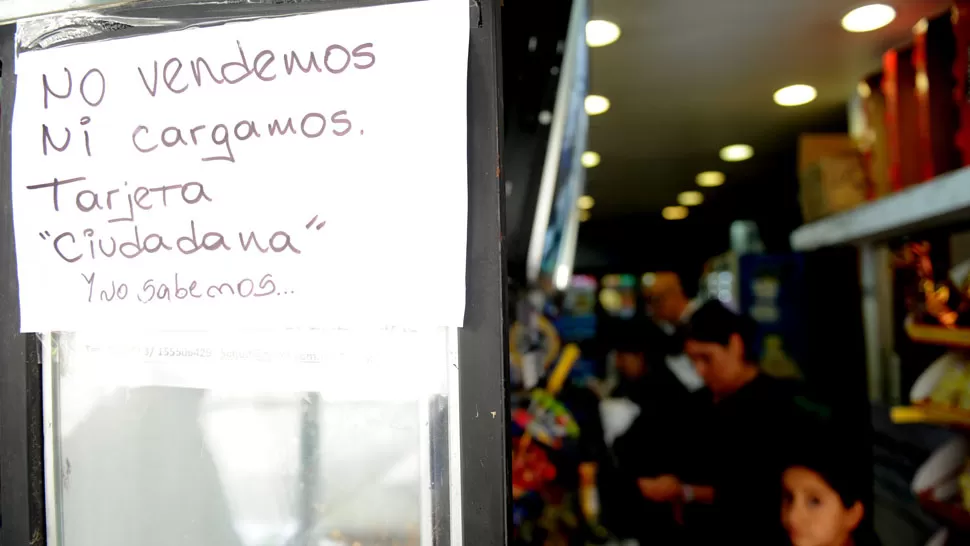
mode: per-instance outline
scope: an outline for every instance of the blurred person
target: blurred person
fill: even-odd
[[[658,272],[648,278],[643,288],[647,312],[654,322],[667,336],[665,345],[666,365],[681,383],[691,392],[698,390],[703,384],[683,350],[684,339],[682,330],[700,304],[699,300],[688,299],[678,274],[671,272]]]
[[[781,515],[782,523],[793,546],[853,546],[861,543],[856,536],[865,512],[862,500],[862,488],[855,472],[847,464],[843,453],[836,453],[833,447],[839,443],[820,439],[814,442],[806,442],[805,446],[794,453],[782,475],[783,494]]]
[[[680,454],[677,448],[684,423],[679,420],[685,414],[684,406],[690,403],[691,395],[666,366],[664,346],[666,335],[654,324],[627,323],[614,329],[611,343],[615,350],[615,362],[621,381],[612,396],[625,398],[637,406],[638,414],[629,426],[611,444],[614,466],[609,482],[604,485],[604,513],[609,517],[607,525],[618,536],[635,539],[642,544],[679,544],[682,531],[676,521],[672,505],[647,501],[639,491],[637,479],[642,476],[651,476],[673,471]],[[612,404],[617,398],[603,402]]]
[[[686,329],[686,350],[706,387],[695,394],[701,404],[681,441],[688,454],[678,472],[640,479],[639,486],[644,497],[655,502],[669,503],[678,508],[693,541],[704,544],[736,541],[751,544],[785,543],[784,531],[779,520],[781,492],[780,477],[793,440],[807,424],[808,414],[799,409],[797,383],[761,375],[752,350],[753,324],[716,301],[709,301],[694,312]]]

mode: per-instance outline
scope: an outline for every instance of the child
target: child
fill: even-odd
[[[789,463],[782,476],[783,494],[782,521],[793,546],[853,546],[857,545],[855,535],[864,515],[862,493],[848,464],[832,449],[826,449],[825,444],[832,446],[832,442],[819,442],[810,448],[801,450]]]

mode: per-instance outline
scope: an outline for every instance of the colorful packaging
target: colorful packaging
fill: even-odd
[[[956,366],[949,367],[934,387],[932,392],[929,398],[932,403],[943,406],[952,407],[959,407],[966,403],[970,402],[967,393],[970,386],[968,375],[965,366]],[[970,409],[969,404],[966,409]]]
[[[849,114],[850,122],[849,135],[859,153],[866,177],[868,201],[878,199],[892,192],[889,176],[889,166],[886,123],[886,101],[881,87],[882,73],[877,73],[859,82],[855,94],[849,104]]]
[[[956,145],[958,110],[954,95],[956,84],[953,68],[956,56],[956,42],[951,13],[947,13],[932,20],[923,19],[914,28],[913,67],[915,71],[914,88],[917,106],[918,146],[918,167],[920,179],[926,181],[960,166],[960,155]]]
[[[970,463],[969,463],[964,469],[959,478],[960,491],[961,495],[962,505],[965,510],[970,511]]]
[[[597,471],[597,465],[594,463],[586,462],[579,465],[580,486],[579,491],[580,506],[583,514],[587,521],[592,523],[598,522],[600,513],[600,499],[596,481]]]
[[[893,191],[897,191],[920,182],[919,155],[918,109],[916,95],[916,72],[913,66],[913,50],[911,46],[887,51],[883,57],[883,73],[882,88],[886,101],[886,122],[889,157],[889,177]]]
[[[970,165],[970,2],[964,1],[957,1],[951,11],[951,21],[956,44],[956,52],[953,67],[953,73],[955,81],[954,97],[957,103],[959,120],[956,138],[956,146],[961,153],[961,165]]]
[[[867,197],[867,188],[866,177],[859,153],[849,136],[844,134],[802,134],[799,139],[799,179],[800,199],[804,221],[809,222],[839,212],[850,209],[864,202]]]

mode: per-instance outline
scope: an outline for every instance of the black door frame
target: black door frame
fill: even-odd
[[[501,546],[507,544],[511,520],[508,412],[508,381],[506,275],[504,236],[504,189],[501,164],[503,107],[502,102],[500,27],[500,0],[469,0],[470,39],[468,69],[468,182],[469,216],[465,326],[458,331],[459,401],[460,406],[463,543],[476,546]],[[0,58],[3,82],[0,145],[0,322],[0,528],[0,546],[47,546],[44,463],[44,421],[39,337],[19,332],[19,305],[11,194],[11,115],[16,81],[13,68],[15,47],[15,25],[0,26]],[[408,0],[323,0],[326,9]],[[255,7],[274,14],[297,6],[247,6],[249,16]]]

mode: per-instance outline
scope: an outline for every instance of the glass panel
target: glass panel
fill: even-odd
[[[54,447],[49,469],[54,479],[54,512],[61,546],[170,546],[389,545],[448,544],[448,532],[432,535],[432,528],[449,528],[448,449],[447,427],[449,331],[443,328],[420,331],[395,329],[229,334],[196,333],[120,334],[61,333],[48,337],[45,366],[52,376]]]

